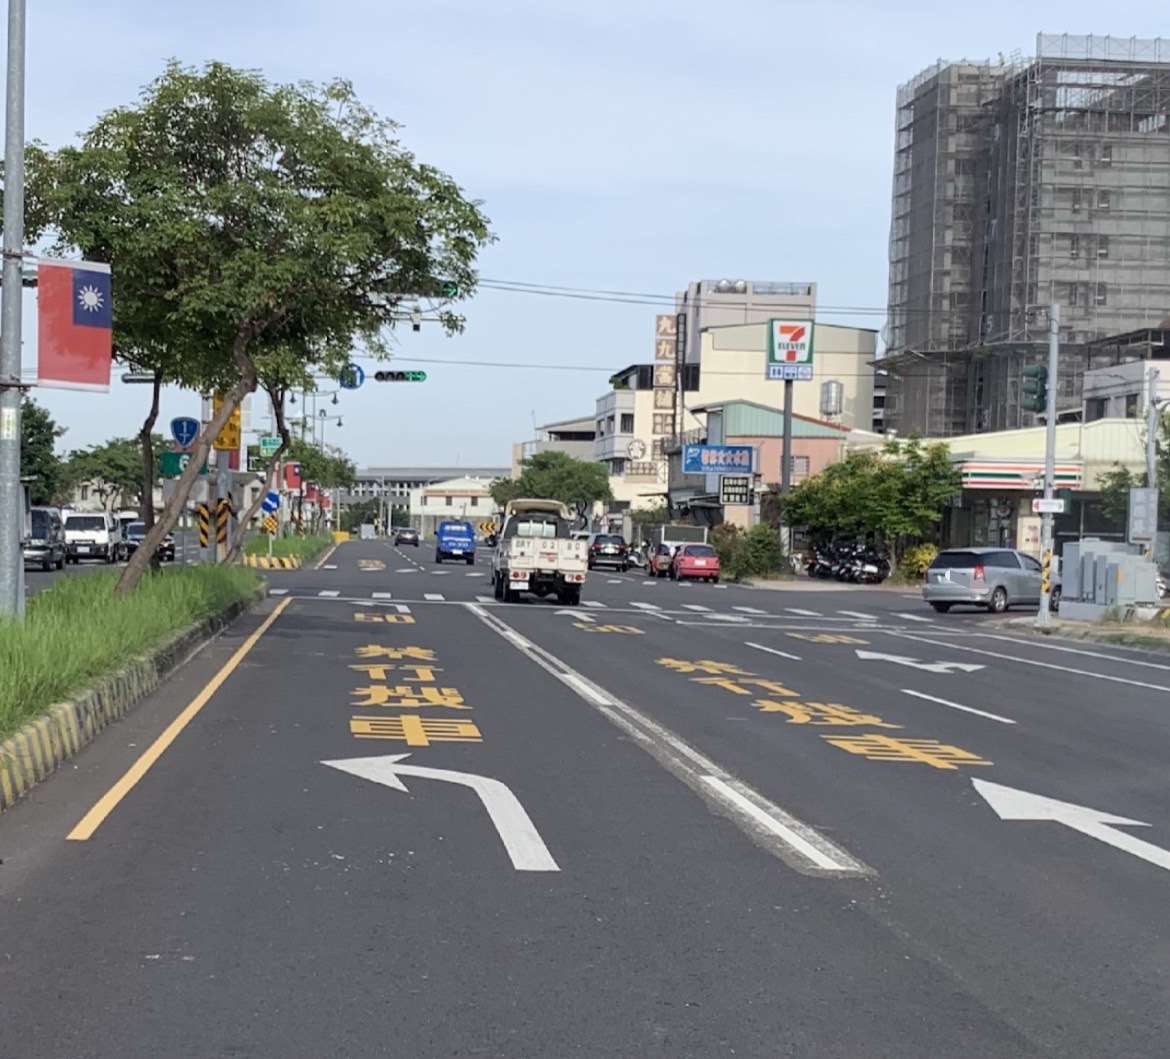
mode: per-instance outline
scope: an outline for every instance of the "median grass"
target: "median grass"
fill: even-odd
[[[303,566],[333,544],[332,538],[324,535],[299,537],[295,536],[275,539],[272,543],[272,555],[276,557],[295,557],[300,559]],[[251,538],[245,545],[245,553],[251,555],[268,555],[268,542],[265,536]]]
[[[66,578],[29,600],[24,624],[0,619],[0,739],[8,735],[49,706],[124,665],[129,659],[154,647],[190,625],[252,595],[261,578],[251,569],[236,567],[195,567],[187,569],[170,569],[145,577],[136,590],[126,596],[114,596],[115,573]]]

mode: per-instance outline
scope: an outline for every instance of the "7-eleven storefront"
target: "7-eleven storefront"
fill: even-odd
[[[962,492],[945,515],[943,538],[948,546],[983,546],[1013,548],[1038,554],[1040,549],[1040,516],[1032,512],[1032,500],[1043,493],[1044,465],[1043,460],[976,460],[957,457],[955,461],[962,479]],[[1075,495],[1083,488],[1084,467],[1082,461],[1059,461],[1054,469],[1057,494],[1066,498],[1066,519],[1082,513],[1083,499]]]

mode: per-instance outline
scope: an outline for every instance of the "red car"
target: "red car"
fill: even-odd
[[[687,578],[708,580],[713,583],[718,583],[720,575],[720,562],[717,554],[712,546],[705,544],[687,544],[681,546],[675,554],[671,568],[671,578],[680,581]]]

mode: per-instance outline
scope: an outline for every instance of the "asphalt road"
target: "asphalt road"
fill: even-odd
[[[313,568],[272,574],[270,602],[200,654],[169,685],[0,821],[0,981],[6,1047],[19,1056],[1013,1056],[1160,1057],[1170,1052],[1169,844],[1170,664],[1139,652],[1034,639],[1015,625],[973,614],[936,615],[907,592],[812,585],[773,591],[592,573],[579,609],[533,600],[505,606],[491,599],[486,563],[435,566],[431,551],[355,541]],[[117,784],[157,737],[152,766]],[[186,727],[166,732],[185,707]]]
[[[61,578],[84,575],[100,571],[122,568],[126,563],[108,564],[101,560],[85,560],[75,564],[67,563],[63,569],[59,570],[44,571],[38,566],[26,564],[24,572],[26,596],[45,590]],[[176,561],[189,565],[197,561],[198,550],[195,531],[186,530],[176,532]]]

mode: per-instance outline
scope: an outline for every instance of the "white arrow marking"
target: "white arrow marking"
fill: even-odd
[[[494,825],[516,871],[556,871],[560,870],[520,802],[506,785],[495,779],[474,774],[400,763],[410,754],[401,754],[320,762],[328,766],[403,792],[409,792],[399,777],[405,775],[437,780],[469,787],[476,792]]]
[[[580,622],[589,623],[595,623],[596,619],[586,613],[576,610],[569,610],[565,609],[556,611],[555,614],[559,616],[569,616]]]
[[[921,662],[911,657],[857,650],[856,651],[857,658],[864,660],[880,660],[892,662],[925,671],[941,674],[948,674],[956,670],[964,672],[973,672],[986,667],[979,664],[943,661],[931,663]]]
[[[1131,826],[1150,826],[1144,822],[1115,815],[983,780],[972,779],[975,788],[1002,820],[1048,821],[1057,822],[1164,869],[1170,871],[1170,851],[1116,830],[1112,825]]]

